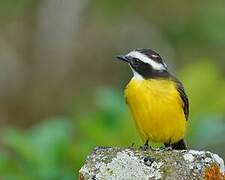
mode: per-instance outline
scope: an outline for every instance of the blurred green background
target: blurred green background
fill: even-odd
[[[191,148],[208,150],[217,153],[225,159],[225,30],[225,1],[195,0],[185,1],[171,0],[162,2],[157,0],[55,0],[0,0],[0,131],[0,179],[42,179],[46,180],[65,179],[76,179],[79,169],[87,156],[95,146],[118,146],[127,147],[134,143],[136,148],[142,144],[137,133],[132,119],[123,99],[123,90],[132,75],[128,66],[114,60],[116,55],[125,53],[135,48],[147,47],[154,49],[160,53],[169,67],[183,82],[190,100],[190,114],[187,138],[188,143]]]

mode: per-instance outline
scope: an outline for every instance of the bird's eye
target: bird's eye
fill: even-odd
[[[135,58],[132,58],[132,64],[137,65],[139,64],[139,59]]]

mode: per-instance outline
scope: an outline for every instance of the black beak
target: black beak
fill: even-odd
[[[128,57],[124,55],[119,55],[121,56],[116,56],[117,59],[127,62],[129,62],[129,58]]]

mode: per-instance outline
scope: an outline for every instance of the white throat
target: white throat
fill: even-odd
[[[140,80],[144,80],[144,78],[130,66],[131,69],[133,73],[133,78],[131,79]]]

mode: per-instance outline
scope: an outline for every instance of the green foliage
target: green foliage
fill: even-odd
[[[225,80],[223,75],[218,69],[212,61],[206,60],[204,59],[200,61],[199,60],[196,62],[186,66],[186,68],[181,72],[181,76],[184,83],[191,102],[191,107],[190,105],[191,111],[191,115],[195,116],[198,115],[202,116],[202,114],[209,113],[209,114],[216,113],[221,113],[221,115],[224,111],[225,103]]]
[[[225,80],[222,74],[215,65],[212,61],[203,59],[189,65],[184,68],[181,72],[181,78],[185,86],[187,93],[189,97],[190,105],[190,112],[188,134],[187,138],[191,145],[193,147],[202,149],[214,145],[215,149],[219,149],[219,146],[225,146],[225,138],[224,140],[225,132],[225,117],[224,113],[225,103]],[[218,153],[225,157],[225,152],[223,151]]]
[[[156,42],[150,37],[155,36],[156,40],[162,49],[166,43],[176,56],[174,61],[178,66],[183,65],[179,76],[185,86],[190,102],[190,114],[187,138],[189,146],[195,148],[212,150],[225,158],[225,116],[224,112],[225,106],[225,76],[219,70],[219,66],[224,64],[225,28],[225,1],[167,1],[161,2],[157,0],[147,1],[121,0],[98,0],[88,2],[83,13],[84,19],[79,19],[81,26],[80,32],[85,32],[81,34],[82,43],[77,47],[79,56],[79,49],[84,49],[83,53],[87,59],[82,59],[93,65],[93,55],[97,59],[106,58],[103,52],[103,46],[108,47],[111,51],[115,50],[120,51],[125,48],[127,50],[133,39],[137,47],[136,39],[147,43]],[[10,128],[1,133],[0,140],[1,144],[0,155],[0,179],[19,179],[23,180],[38,179],[49,180],[54,179],[73,179],[77,177],[79,169],[87,156],[95,146],[130,146],[134,143],[136,148],[142,144],[128,109],[123,101],[122,89],[98,89],[95,100],[95,106],[90,108],[88,103],[92,104],[92,101],[80,92],[75,92],[81,96],[76,102],[75,108],[65,116],[46,120],[27,130],[22,130]],[[28,71],[35,69],[36,59],[32,60],[32,53],[21,47],[33,45],[35,40],[40,28],[35,17],[31,23],[28,17],[34,17],[40,16],[43,6],[39,1],[29,0],[0,0],[0,14],[2,22],[6,22],[6,28],[2,25],[0,37],[7,40],[6,46],[12,47],[12,52],[6,49],[6,60],[18,55],[18,63],[16,57],[15,64],[20,64],[20,60],[29,62]],[[94,70],[85,78],[78,74],[75,85],[80,86],[78,81],[86,83],[88,78],[96,75]],[[106,79],[111,83],[107,76],[112,72],[117,73],[114,68],[103,78],[98,78],[98,82]],[[22,36],[13,35],[15,27],[19,27],[18,32],[22,32]],[[25,13],[29,25],[19,17]],[[90,46],[86,46],[83,40],[86,35]],[[129,38],[125,42],[120,36],[127,34]],[[84,103],[83,99],[89,99],[83,108],[78,107]],[[57,8],[61,8],[63,0],[59,0]],[[130,32],[128,28],[134,28],[137,33]],[[29,87],[33,85],[25,78]],[[46,73],[40,75],[42,81]],[[100,64],[96,63],[99,67],[97,71],[101,71]],[[162,40],[156,38],[158,33]],[[26,41],[18,41],[17,37]],[[88,54],[92,61],[88,62]],[[90,23],[94,23],[94,28],[91,27]],[[28,51],[28,56],[29,61],[25,57]],[[103,37],[105,41],[98,42]],[[104,73],[110,67],[105,67]],[[37,51],[29,47],[28,50]],[[27,92],[28,88],[24,87],[23,89]],[[24,34],[22,29],[27,29]],[[26,99],[21,102],[26,104]],[[14,48],[19,45],[19,49]],[[118,40],[117,45],[114,41]],[[13,99],[10,106],[14,103]],[[55,25],[55,22],[49,24]],[[99,51],[96,51],[95,46]]]
[[[191,132],[188,135],[188,137],[190,141],[192,146],[197,148],[200,149],[206,149],[211,146],[217,147],[218,145],[221,146],[221,144],[224,148],[225,141],[224,139],[225,133],[225,121],[222,120],[222,117],[216,117],[216,115],[213,116],[209,116],[201,117],[201,119],[194,119],[191,127],[193,128]],[[224,152],[220,152],[220,153],[224,156]]]
[[[1,15],[5,16],[3,15],[9,16],[16,15],[24,10],[27,5],[33,1],[35,0],[0,0],[0,15]]]
[[[70,179],[74,178],[73,174],[74,164],[73,158],[70,158],[69,150],[71,145],[71,136],[72,130],[68,120],[62,118],[60,119],[53,119],[39,125],[26,132],[25,133],[17,130],[9,130],[4,133],[3,138],[4,147],[1,151],[0,156],[0,173],[1,179]]]
[[[1,140],[3,147],[0,152],[0,179],[6,179],[73,179],[78,176],[78,171],[87,156],[94,147],[99,146],[119,146],[126,147],[130,146],[134,143],[135,147],[139,147],[142,143],[136,130],[128,109],[125,104],[122,94],[122,89],[118,90],[110,89],[100,89],[96,95],[96,104],[95,108],[92,112],[77,116],[72,116],[67,118],[61,117],[45,121],[24,132],[16,129],[9,129],[1,134]],[[191,115],[189,121],[189,130],[187,138],[190,146],[194,148],[201,149],[217,150],[216,152],[225,157],[224,151],[225,143],[225,125],[223,107],[225,107],[224,92],[225,82],[219,72],[210,61],[201,61],[186,67],[180,74],[187,90],[190,99],[191,109]]]
[[[99,95],[98,93],[96,100],[97,104],[96,111],[82,116],[78,119],[74,119],[75,125],[73,125],[73,120],[62,118],[51,119],[36,126],[26,132],[13,129],[10,129],[3,133],[2,139],[4,146],[0,154],[0,177],[4,179],[74,179],[77,175],[78,170],[81,166],[85,158],[95,146],[130,146],[132,143],[141,144],[135,130],[134,124],[131,122],[124,104],[122,96],[117,94],[113,91],[109,90],[103,90]]]

